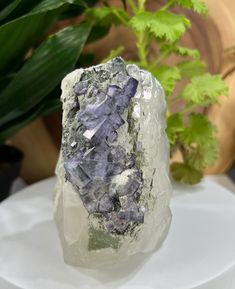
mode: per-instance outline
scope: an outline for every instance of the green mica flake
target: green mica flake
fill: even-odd
[[[96,250],[108,248],[119,249],[120,245],[120,239],[119,237],[110,235],[110,233],[91,227],[89,230],[89,238],[88,249],[89,251],[94,250]]]

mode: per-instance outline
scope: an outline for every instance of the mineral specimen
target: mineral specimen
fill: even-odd
[[[69,264],[93,267],[118,261],[139,252],[148,252],[153,250],[161,244],[167,234],[171,218],[169,203],[171,188],[168,176],[168,144],[165,132],[165,103],[163,90],[155,78],[149,73],[133,65],[128,65],[120,58],[115,58],[110,62],[83,70],[79,69],[66,76],[62,83],[63,121],[63,131],[61,152],[56,171],[58,177],[55,200],[55,217],[63,249],[65,261]]]

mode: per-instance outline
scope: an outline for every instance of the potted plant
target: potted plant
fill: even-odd
[[[78,62],[84,64],[85,56],[81,54],[86,43],[96,40],[107,33],[112,25],[122,25],[129,29],[134,37],[137,50],[137,58],[128,60],[153,73],[162,84],[166,92],[167,112],[167,131],[171,147],[171,155],[178,149],[182,156],[182,162],[172,162],[171,171],[174,178],[179,181],[190,184],[198,183],[202,177],[202,171],[207,166],[213,164],[218,155],[218,144],[215,137],[215,129],[206,116],[197,112],[197,108],[204,108],[216,102],[219,95],[227,93],[227,88],[219,75],[211,75],[206,72],[205,64],[201,61],[199,52],[180,45],[180,41],[184,33],[190,26],[190,20],[181,13],[173,12],[172,8],[177,7],[192,10],[203,15],[207,15],[207,9],[203,1],[185,0],[170,0],[155,11],[146,11],[146,0],[121,0],[118,7],[110,5],[108,1],[58,0],[24,1],[13,0],[0,2],[0,41],[5,44],[0,47],[0,144],[4,142],[19,130],[34,119],[45,115],[60,108],[60,83],[63,77],[77,66]],[[174,54],[180,56],[181,60],[175,65],[166,65],[164,61]],[[171,103],[184,100],[182,109],[175,112],[171,112]],[[71,20],[54,32],[50,30],[56,22],[64,19]],[[107,56],[106,60],[123,53],[125,47],[119,47]],[[180,93],[174,93],[176,84],[183,79],[185,84]],[[158,55],[154,59],[150,59],[150,50],[153,45],[157,46]],[[79,17],[78,24],[72,24],[74,17]],[[100,5],[94,6],[98,1]]]

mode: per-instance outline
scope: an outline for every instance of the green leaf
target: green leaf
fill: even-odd
[[[179,139],[185,148],[185,160],[187,164],[196,169],[201,170],[206,167],[214,164],[215,160],[218,158],[219,150],[218,143],[215,136],[216,130],[214,125],[208,120],[207,116],[199,114],[193,114],[189,116],[189,122],[182,132],[179,133]]]
[[[199,114],[191,114],[189,117],[189,121],[186,127],[183,123],[182,118],[183,117],[179,112],[178,114],[172,115],[169,119],[169,129],[170,140],[173,139],[173,146],[176,139],[182,149],[184,159],[184,163],[173,166],[174,174],[174,178],[182,182],[192,184],[197,182],[201,179],[202,171],[205,167],[212,165],[218,157],[219,151],[218,147],[218,143],[215,137],[215,133],[216,131],[214,125],[208,120],[207,116]],[[192,179],[190,179],[190,175],[187,174],[186,170],[192,173]]]
[[[173,51],[175,53],[178,55],[185,57],[189,56],[190,57],[197,59],[200,58],[200,55],[198,50],[188,48],[184,47],[176,46]]]
[[[52,25],[58,16],[61,11],[60,9],[64,4],[65,1],[57,1],[57,4],[53,3],[50,7],[49,3],[52,1],[48,1],[46,10],[42,12],[36,11],[32,14],[28,14],[20,18],[14,20],[5,24],[0,27],[0,43],[5,44],[0,46],[0,73],[6,73],[12,66],[14,67],[16,63],[20,61],[25,54],[35,41],[46,32],[48,28]]]
[[[37,5],[41,2],[46,0],[21,0],[17,6],[10,14],[6,19],[8,22],[27,14],[28,13]]]
[[[2,76],[0,79],[0,95],[2,90],[3,91],[9,84],[12,80],[14,78],[15,74],[9,74]],[[0,102],[1,104],[1,100]]]
[[[217,159],[219,155],[219,146],[217,141],[214,137],[214,139],[210,138],[209,140],[201,145],[191,148],[190,149],[186,156],[186,162],[191,166],[199,170],[201,170],[205,168],[214,164]]]
[[[46,0],[42,1],[37,5],[27,14],[34,14],[36,13],[43,12],[56,9],[66,4],[71,4],[75,1],[73,0]]]
[[[85,0],[87,1],[81,0],[75,0],[70,2],[72,2],[72,4],[67,7],[60,16],[59,20],[70,19],[76,17],[80,15],[84,12],[87,7],[92,7],[98,3],[100,1],[98,0]]]
[[[12,120],[27,112],[37,104],[60,83],[61,79],[69,72],[73,69],[91,30],[91,26],[87,24],[81,24],[78,26],[71,26],[64,29],[55,34],[48,39],[37,48],[32,56],[25,64],[10,84],[0,95],[0,123],[3,125]]]
[[[0,21],[4,20],[18,5],[21,1],[22,0],[16,0],[14,1],[7,6],[2,10],[0,12]]]
[[[178,163],[176,162],[172,164],[170,168],[171,169],[171,173],[173,177],[175,180],[185,184],[189,184],[192,185],[198,183],[202,179],[203,175],[204,174],[200,171],[196,169],[185,163]]]
[[[8,5],[12,3],[14,0],[1,0],[0,3],[0,10],[1,10],[5,9]]]
[[[206,105],[218,102],[217,101],[218,96],[222,95],[226,95],[228,93],[228,89],[224,81],[222,80],[220,75],[213,75],[213,76],[208,73],[200,76],[193,77],[191,81],[184,89],[182,93],[182,96],[189,104]]]
[[[83,67],[83,68],[92,66],[94,63],[95,55],[91,53],[81,53],[81,54],[76,64],[77,67]]]
[[[174,145],[176,140],[177,136],[178,133],[183,131],[184,130],[184,126],[182,116],[180,113],[175,113],[173,114],[167,118],[167,126],[166,131],[169,141],[171,145]]]
[[[190,26],[190,21],[183,16],[174,14],[167,11],[162,11],[160,10],[155,13],[147,12],[142,12],[133,17],[130,22],[131,27],[138,32],[145,32],[145,31],[149,32],[159,39],[164,39],[173,42],[178,41],[184,32],[185,32],[186,28]]]
[[[87,43],[90,43],[98,40],[99,39],[104,37],[109,31],[111,26],[109,25],[102,25],[98,23],[97,24],[93,26],[87,41]]]
[[[199,60],[194,60],[192,61],[184,61],[177,64],[178,69],[180,70],[180,75],[181,73],[182,78],[187,78],[189,79],[195,76],[199,76],[205,73],[205,69],[206,67],[205,63]]]
[[[11,137],[15,134],[22,128],[37,118],[41,116],[44,116],[52,112],[60,109],[61,107],[61,103],[59,98],[60,92],[56,89],[53,97],[48,96],[47,98],[38,104],[34,106],[31,110],[26,113],[15,119],[12,119],[8,124],[1,128],[0,139],[0,143],[4,143],[7,139]]]
[[[102,7],[90,8],[86,9],[86,19],[87,19],[96,23],[100,25],[106,26],[112,24],[118,25],[128,21],[129,17],[128,13],[125,10],[113,7],[109,7],[106,6]]]
[[[181,142],[186,146],[195,145],[203,146],[204,145],[212,139],[214,140],[215,128],[213,124],[208,120],[207,116],[200,114],[191,114],[189,117],[189,122],[185,129],[180,133],[179,137]]]
[[[182,7],[185,8],[189,9],[193,9],[196,12],[200,14],[207,15],[208,13],[208,9],[205,3],[201,0],[176,0],[176,3]]]
[[[176,83],[176,81],[181,79],[180,70],[175,66],[176,67],[171,67],[163,65],[157,68],[151,69],[150,69],[153,74],[159,81],[163,87],[166,95],[167,97],[172,94],[174,88]]]
[[[160,53],[165,53],[163,52],[169,51],[171,53],[175,53],[177,55],[185,57],[191,57],[195,59],[199,59],[200,57],[199,51],[197,50],[184,47],[178,46],[177,43],[168,44],[166,43],[160,43]]]

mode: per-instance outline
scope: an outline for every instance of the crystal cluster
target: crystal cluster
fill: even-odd
[[[123,89],[116,85],[109,85],[106,91],[100,90],[96,83],[86,80],[77,83],[74,88],[74,93],[78,96],[77,115],[77,120],[81,125],[83,133],[81,136],[85,141],[79,143],[71,156],[64,155],[64,164],[67,177],[79,194],[85,207],[89,213],[94,213],[101,214],[105,219],[107,231],[123,234],[130,225],[135,225],[144,221],[144,212],[138,207],[137,200],[141,193],[142,179],[142,172],[135,167],[135,156],[126,154],[125,149],[116,143],[118,135],[117,131],[119,127],[125,123],[122,115],[129,104],[131,99],[135,94],[137,89],[138,81],[135,79],[127,76],[123,78],[124,84]],[[91,102],[82,108],[80,108],[79,101],[79,96],[87,93],[91,89],[90,95]],[[115,176],[121,174],[126,181],[120,186]]]
[[[63,132],[61,154],[57,167],[58,180],[55,201],[55,216],[64,252],[65,261],[70,264],[91,267],[118,261],[138,252],[147,252],[152,250],[162,242],[168,230],[171,218],[169,207],[169,201],[171,189],[168,177],[168,144],[165,133],[165,105],[164,94],[160,85],[149,73],[141,70],[136,66],[127,64],[120,58],[116,58],[108,63],[83,70],[74,71],[64,79],[62,84],[63,120]]]

